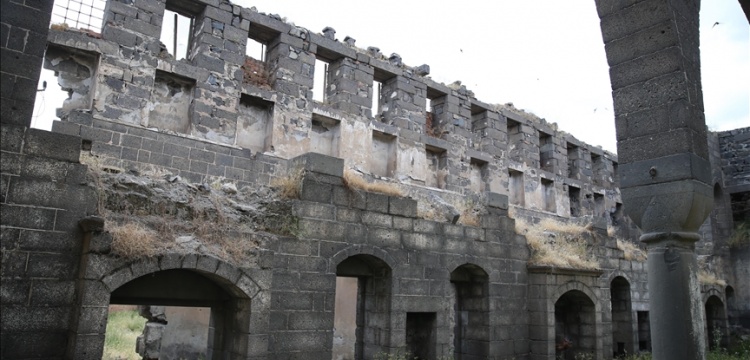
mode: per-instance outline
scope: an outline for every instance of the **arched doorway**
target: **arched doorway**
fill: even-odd
[[[245,339],[250,333],[249,325],[250,313],[250,298],[235,289],[226,289],[216,282],[215,275],[184,269],[170,269],[147,274],[132,280],[115,289],[110,295],[110,305],[138,305],[210,309],[208,325],[205,330],[207,342],[203,344],[190,344],[195,350],[205,354],[206,359],[222,359],[233,356],[235,349],[247,348]],[[177,320],[166,318],[167,322]],[[162,348],[162,353],[168,350]]]
[[[206,339],[207,359],[265,357],[268,351],[267,346],[256,340],[268,335],[268,319],[263,315],[268,313],[269,302],[253,300],[266,294],[262,288],[247,271],[209,255],[188,255],[171,253],[130,262],[116,258],[101,256],[89,257],[77,297],[78,306],[73,318],[78,320],[73,326],[74,332],[70,335],[67,359],[101,358],[104,347],[105,332],[108,321],[109,306],[115,304],[150,305],[160,305],[203,308],[210,312]],[[264,277],[265,270],[257,270],[251,275]]]
[[[629,282],[623,276],[618,276],[612,280],[610,288],[612,319],[612,334],[613,356],[617,356],[634,353],[633,340],[633,331],[630,286]]]
[[[596,351],[596,322],[595,305],[591,299],[584,293],[578,290],[570,290],[562,295],[555,303],[555,342],[556,358],[568,360],[574,360],[578,354],[589,354],[595,357]]]
[[[450,280],[454,290],[455,301],[454,306],[455,314],[454,319],[455,323],[454,330],[454,360],[484,359],[489,357],[489,334],[490,330],[489,301],[489,276],[481,267],[471,264],[466,264],[457,268],[451,273]]]
[[[728,345],[727,340],[727,320],[724,305],[721,299],[717,295],[712,295],[707,300],[705,305],[706,325],[706,331],[709,349],[713,350],[719,347],[725,347]]]
[[[343,359],[372,359],[377,353],[388,353],[389,338],[391,299],[391,269],[386,262],[372,255],[361,254],[351,256],[339,263],[336,269],[337,278],[334,311],[334,342],[331,355],[334,360]]]

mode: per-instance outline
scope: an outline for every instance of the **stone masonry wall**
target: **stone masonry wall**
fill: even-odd
[[[407,66],[396,53],[386,57],[376,48],[359,49],[351,36],[339,41],[332,27],[316,33],[280,19],[221,0],[107,0],[101,34],[47,26],[51,4],[40,10],[34,1],[2,1],[2,357],[10,359],[55,358],[95,359],[101,356],[109,303],[160,299],[172,305],[188,304],[211,307],[209,357],[240,359],[331,359],[337,276],[358,277],[358,342],[354,350],[361,359],[415,348],[415,336],[429,334],[429,357],[549,359],[561,354],[556,348],[568,334],[580,341],[570,351],[587,351],[597,358],[608,357],[622,341],[630,354],[646,339],[649,300],[644,259],[628,257],[613,235],[632,240],[640,233],[623,214],[616,155],[583,143],[544,120],[511,106],[484,103],[458,82],[446,86],[429,79],[429,65]],[[242,267],[211,254],[174,252],[131,261],[111,254],[112,237],[94,217],[98,197],[78,159],[81,153],[111,169],[137,175],[151,171],[179,175],[186,183],[228,182],[252,190],[303,168],[300,199],[293,201],[291,216],[298,222],[294,236],[267,234]],[[509,214],[533,224],[550,217],[567,223],[587,220],[596,243],[590,250],[601,266],[595,271],[529,265],[530,248]],[[60,106],[52,133],[27,128],[45,43],[44,67],[58,72],[60,84],[74,95]],[[711,160],[722,159],[721,172],[714,163],[714,178],[728,193],[744,186],[741,167],[748,131],[741,129],[710,137]],[[186,58],[177,61],[160,39],[166,9],[193,19]],[[352,190],[343,183],[345,169],[358,173],[371,182],[397,186],[407,197]],[[473,225],[456,224],[457,216],[430,218],[421,212],[424,205],[450,208],[453,216],[459,204],[472,204],[482,209]],[[725,236],[720,209],[705,224],[702,250],[711,257]],[[614,334],[613,298],[619,309],[629,302],[633,341]],[[163,284],[147,282],[161,276],[175,276],[201,292],[171,294]],[[248,38],[266,45],[264,60],[244,55]],[[314,78],[321,61],[327,64],[326,87],[318,95]],[[744,296],[746,289],[730,273],[727,280]],[[616,324],[627,333],[627,315]],[[735,266],[726,273],[747,271]]]
[[[617,156],[582,143],[546,121],[507,105],[490,105],[475,98],[472,92],[459,83],[444,85],[429,79],[429,66],[409,67],[396,54],[386,57],[375,48],[361,49],[354,46],[354,40],[338,41],[332,28],[321,35],[282,21],[279,17],[217,1],[193,1],[178,6],[176,2],[108,2],[101,37],[71,30],[51,30],[49,56],[79,63],[70,69],[94,67],[75,76],[89,84],[88,100],[65,104],[53,131],[77,135],[93,142],[92,154],[132,162],[147,163],[170,168],[194,182],[201,177],[221,177],[251,183],[257,180],[266,183],[274,170],[265,165],[264,175],[258,175],[258,165],[197,152],[189,154],[186,147],[248,158],[250,153],[264,165],[312,151],[346,159],[346,166],[383,181],[410,185],[409,192],[419,192],[425,186],[463,195],[478,195],[485,190],[508,195],[508,170],[522,172],[524,207],[569,217],[574,202],[574,214],[608,217],[620,202],[616,182]],[[178,61],[159,43],[164,10],[172,10],[193,18],[195,24],[187,58]],[[258,81],[258,64],[246,68],[245,46],[249,38],[266,45],[267,51],[264,65],[268,78]],[[327,63],[325,101],[313,100],[313,81],[316,59]],[[391,166],[384,172],[369,159],[374,156],[387,158]],[[372,114],[372,97],[380,99],[380,113]],[[179,147],[152,142],[166,138]],[[380,94],[374,93],[373,81],[382,83]],[[212,144],[190,142],[177,137],[208,141]],[[577,191],[573,202],[568,190],[572,185]],[[388,139],[388,146],[381,147],[382,138]],[[128,136],[106,133],[111,130]],[[245,75],[252,70],[252,81]],[[62,78],[66,70],[58,67]],[[255,167],[249,175],[247,165]]]
[[[2,254],[0,273],[0,299],[2,358],[64,358],[67,348],[67,341],[75,306],[75,294],[81,239],[78,221],[96,211],[94,190],[86,186],[86,167],[78,163],[81,139],[28,128],[45,48],[52,2],[18,1],[2,1],[0,7],[0,51],[2,67],[0,71],[1,82],[0,101],[0,214],[0,247]]]

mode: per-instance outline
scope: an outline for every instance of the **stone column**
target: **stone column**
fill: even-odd
[[[627,1],[596,0],[610,71],[617,131],[622,197],[626,211],[643,232],[641,240],[647,244],[649,257],[648,264],[651,334],[654,359],[705,359],[704,317],[701,303],[694,244],[699,238],[697,231],[712,207],[711,181],[702,98],[700,73],[698,24],[699,0],[659,0]]]

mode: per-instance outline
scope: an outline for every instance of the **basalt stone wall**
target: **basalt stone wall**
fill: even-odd
[[[2,2],[2,358],[99,358],[110,300],[134,299],[128,291],[159,292],[161,285],[136,286],[146,278],[179,270],[179,279],[199,279],[232,306],[216,306],[221,317],[211,319],[222,343],[211,342],[211,352],[239,358],[331,359],[337,276],[358,278],[358,341],[353,349],[359,358],[407,350],[428,358],[460,354],[461,359],[549,358],[582,350],[604,358],[621,347],[631,353],[648,344],[648,298],[645,262],[627,257],[606,228],[610,224],[618,237],[634,239],[640,233],[623,213],[617,157],[557,129],[556,125],[508,105],[493,105],[480,101],[461,83],[445,85],[429,79],[429,65],[409,66],[396,54],[385,56],[376,47],[358,48],[351,36],[339,41],[331,27],[319,34],[283,21],[278,17],[217,0],[171,1],[107,1],[101,32],[55,27],[46,34],[50,8],[38,9],[33,1]],[[292,215],[299,221],[294,236],[269,236],[252,266],[236,268],[207,254],[170,254],[129,263],[104,252],[111,239],[96,220],[96,196],[78,159],[81,153],[116,171],[171,173],[193,184],[219,180],[250,189],[304,168],[300,199],[294,202]],[[592,250],[602,269],[587,271],[528,266],[529,250],[524,237],[516,234],[509,210],[532,223],[544,218],[591,222],[597,242]],[[57,72],[73,96],[61,105],[51,133],[28,128],[39,69],[42,65]],[[722,171],[711,172],[727,194],[737,187],[748,131],[742,129],[709,138],[711,160],[722,158]],[[418,213],[419,205],[452,199],[469,200],[485,209],[475,227],[426,219]],[[167,9],[194,20],[185,59],[178,60],[160,37]],[[354,169],[372,182],[400,186],[407,198],[352,190],[342,183],[344,168]],[[245,55],[249,40],[266,45],[261,59]],[[713,223],[704,229],[716,245],[726,233]],[[628,317],[617,313],[630,304],[632,340],[623,339]],[[326,87],[315,88],[314,73],[325,69]],[[184,294],[170,300],[198,301]],[[569,350],[564,340],[567,335],[576,339]],[[719,247],[703,246],[709,256]],[[740,296],[742,286],[729,278]],[[723,214],[711,217],[720,225]]]
[[[2,216],[0,226],[0,247],[2,254],[2,265],[0,271],[0,297],[2,358],[14,359],[29,358],[64,358],[75,303],[75,290],[82,236],[78,228],[79,220],[95,212],[96,200],[93,189],[86,186],[86,168],[78,162],[80,150],[80,139],[72,136],[64,136],[29,128],[39,73],[47,41],[47,34],[52,2],[16,1],[3,1],[0,10],[1,35],[0,40],[2,90],[0,94],[0,150],[2,158],[0,165],[0,202]]]

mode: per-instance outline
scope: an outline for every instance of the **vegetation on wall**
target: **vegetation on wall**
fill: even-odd
[[[583,269],[599,269],[600,265],[591,251],[595,239],[591,224],[565,223],[549,218],[543,219],[537,224],[532,224],[521,218],[516,218],[516,232],[526,237],[531,253],[530,263],[534,265],[553,266],[557,267]]]

